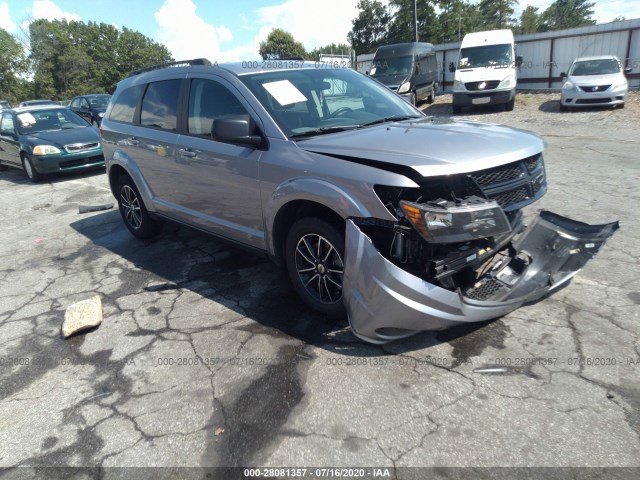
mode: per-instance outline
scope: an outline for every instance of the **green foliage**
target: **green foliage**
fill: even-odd
[[[529,34],[538,32],[541,24],[541,16],[538,12],[538,8],[529,4],[522,12],[520,18],[520,24],[518,30],[520,34]]]
[[[432,43],[442,43],[457,42],[461,40],[466,33],[478,31],[482,29],[482,21],[478,7],[468,1],[460,0],[440,0],[438,4],[440,11],[438,19],[439,30],[436,37],[432,41]]]
[[[386,43],[399,43],[416,41],[415,28],[414,5],[414,0],[391,0],[389,2],[394,13],[390,24]],[[436,0],[417,0],[418,41],[436,43],[439,36],[439,29],[438,18],[435,12]]]
[[[299,57],[305,58],[306,52],[303,44],[295,40],[293,36],[288,32],[279,28],[274,28],[269,34],[266,41],[261,42],[259,46],[259,53],[263,59],[279,59]]]
[[[357,17],[352,20],[352,28],[348,35],[348,39],[357,55],[361,54],[372,53],[381,45],[387,43],[387,29],[390,18],[387,10],[382,3],[376,0],[360,0],[357,6],[359,13]]]
[[[516,23],[513,17],[514,11],[514,5],[519,2],[516,0],[481,0],[478,5],[478,6],[483,23],[482,29],[487,30],[502,29],[509,28],[515,25]]]
[[[591,17],[593,14],[593,7],[595,4],[586,0],[555,0],[543,13],[541,17],[541,24],[539,30],[544,31],[557,30],[592,25],[596,23]]]
[[[21,81],[20,76],[26,74],[28,65],[23,48],[17,40],[4,29],[0,28],[0,96],[2,100],[9,100],[12,104],[19,102],[21,91]]]
[[[124,28],[121,32],[111,25],[61,20],[36,20],[30,24],[29,31],[31,51],[30,57],[33,67],[33,81],[32,88],[33,96],[40,98],[49,98],[57,100],[68,99],[81,94],[113,91],[118,81],[126,76],[130,71],[171,61],[172,57],[165,46],[157,43],[139,33]]]

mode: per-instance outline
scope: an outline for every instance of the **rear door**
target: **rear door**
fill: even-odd
[[[234,86],[220,77],[211,75],[204,78],[189,78],[188,91],[185,131],[179,137],[174,159],[176,173],[180,181],[176,189],[167,189],[166,200],[177,206],[177,212],[182,220],[217,234],[261,249],[265,248],[264,233],[259,180],[259,161],[263,152],[258,148],[214,141],[211,134],[214,119],[231,115],[250,115],[258,134],[259,128],[258,117]]]

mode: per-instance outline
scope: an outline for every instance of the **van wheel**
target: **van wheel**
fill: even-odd
[[[342,286],[344,267],[344,249],[345,241],[344,234],[328,223],[318,218],[303,218],[294,224],[288,234],[285,246],[285,257],[288,274],[297,293],[305,303],[315,310],[329,317],[343,317],[347,314],[343,302]]]
[[[457,105],[453,104],[452,106],[453,112],[453,114],[461,114],[462,112],[462,107],[461,107]]]
[[[23,167],[28,177],[33,183],[37,183],[43,179],[43,175],[37,172],[31,161],[28,156],[23,153],[21,156],[22,162]]]
[[[434,102],[435,98],[435,87],[434,83],[432,83],[430,96],[428,96],[426,100],[428,104],[432,104]]]
[[[136,237],[142,239],[147,239],[156,235],[161,229],[161,224],[151,218],[143,202],[140,194],[133,180],[127,175],[122,175],[118,182],[118,201],[120,213],[128,230]]]
[[[514,110],[515,102],[515,95],[514,98],[505,104],[505,111],[512,111]]]
[[[559,110],[562,112],[566,112],[568,111],[568,107],[566,106],[561,103],[560,102]]]

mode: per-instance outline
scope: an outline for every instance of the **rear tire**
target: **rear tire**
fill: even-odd
[[[145,206],[138,189],[132,179],[127,175],[123,175],[119,178],[118,185],[118,201],[120,213],[127,228],[135,237],[142,239],[152,238],[160,232],[162,224],[151,218]]]
[[[288,234],[285,246],[285,258],[288,274],[297,293],[306,304],[315,310],[327,316],[335,318],[346,316],[346,311],[343,301],[342,286],[344,267],[344,251],[345,241],[344,234],[328,223],[318,218],[301,218],[294,224]]]
[[[7,171],[9,167],[5,165],[1,164],[0,165],[0,171]]]
[[[27,155],[23,154],[21,156],[23,168],[31,182],[36,183],[40,182],[43,178],[42,174],[38,173],[33,164]]]

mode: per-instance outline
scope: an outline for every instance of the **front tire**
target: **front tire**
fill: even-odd
[[[426,101],[428,104],[432,104],[434,102],[435,98],[435,87],[434,83],[432,83],[430,95],[427,97]]]
[[[452,106],[453,114],[461,114],[462,112],[462,107],[461,107],[457,105],[453,104]]]
[[[33,183],[37,183],[43,179],[43,175],[37,172],[31,161],[28,156],[23,154],[21,157],[22,159],[22,164],[25,171],[28,177]]]
[[[151,218],[145,206],[138,189],[132,179],[127,175],[122,175],[118,182],[118,201],[120,213],[127,228],[135,237],[142,239],[148,239],[158,234],[161,229],[161,224]]]
[[[288,274],[297,293],[305,303],[315,310],[329,317],[343,317],[347,314],[343,301],[342,285],[344,268],[344,249],[345,243],[344,232],[340,232],[333,226],[323,220],[316,218],[303,218],[294,224],[288,234],[285,246],[285,257]]]
[[[512,111],[514,110],[515,102],[515,95],[510,101],[505,104],[505,111]]]

